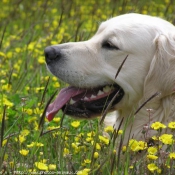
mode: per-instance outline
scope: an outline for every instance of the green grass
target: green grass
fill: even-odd
[[[45,47],[49,45],[72,41],[79,41],[88,39],[95,33],[101,21],[120,14],[131,12],[135,12],[157,16],[164,18],[171,22],[175,22],[175,3],[171,0],[158,0],[154,1],[134,0],[103,0],[95,2],[94,0],[85,1],[79,0],[32,0],[28,1],[12,0],[1,0],[0,3],[1,8],[0,17],[0,121],[0,174],[31,174],[50,171],[48,173],[62,172],[62,174],[71,173],[84,175],[89,174],[99,175],[104,174],[123,175],[148,174],[167,174],[172,175],[175,171],[175,155],[170,158],[169,153],[163,157],[159,149],[156,154],[157,160],[146,159],[147,149],[142,147],[134,152],[132,149],[132,145],[136,144],[135,148],[140,144],[135,141],[129,145],[131,150],[121,151],[122,147],[119,149],[120,153],[116,152],[116,145],[120,146],[122,135],[114,131],[109,133],[110,139],[103,137],[103,126],[99,125],[98,119],[88,121],[82,120],[77,123],[77,128],[74,124],[75,120],[65,115],[60,128],[62,113],[57,114],[56,120],[49,122],[44,120],[39,128],[39,123],[47,103],[56,90],[67,85],[52,76],[46,69],[43,51]],[[157,166],[161,171],[157,169],[150,171],[147,166],[152,163],[156,163],[153,167]],[[167,151],[171,153],[175,152],[174,144],[169,144]],[[175,136],[175,132],[173,131],[173,140]],[[144,149],[140,154],[139,151],[142,148]]]

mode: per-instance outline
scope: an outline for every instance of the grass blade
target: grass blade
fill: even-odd
[[[128,57],[128,55],[127,55],[121,64],[115,76],[115,80],[116,79],[118,75],[121,70],[121,69],[123,66],[125,62]]]
[[[101,119],[100,120],[100,126],[102,124],[105,118],[107,113],[111,106],[113,102],[116,98],[118,95],[120,91],[120,89],[119,89],[112,99],[108,105],[106,109],[102,115]]]
[[[0,148],[2,147],[3,139],[5,126],[5,118],[6,110],[7,106],[4,106],[3,114],[2,118],[1,131],[1,135]]]
[[[41,128],[42,127],[43,128],[44,121],[45,117],[46,111],[49,105],[56,94],[58,90],[56,90],[50,98],[47,103],[41,117],[39,123],[38,127]]]
[[[43,92],[41,100],[40,105],[41,106],[44,100],[44,98],[46,94],[47,88],[50,80],[50,76],[47,81],[46,85],[44,89],[44,92]]]
[[[160,94],[160,92],[157,92],[154,94],[149,98],[138,108],[134,114],[135,116],[142,108],[142,107],[146,105],[147,103]]]

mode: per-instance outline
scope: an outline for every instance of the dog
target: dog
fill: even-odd
[[[175,27],[167,21],[157,17],[146,15],[132,13],[118,16],[101,23],[95,35],[87,41],[77,42],[72,42],[56,45],[49,46],[45,48],[45,57],[47,68],[52,74],[71,85],[61,90],[58,96],[55,100],[47,109],[46,115],[49,121],[53,119],[57,112],[62,109],[68,115],[82,119],[91,119],[95,117],[102,116],[103,113],[108,112],[104,122],[108,125],[123,128],[127,121],[126,136],[134,137],[136,139],[141,140],[145,139],[143,132],[144,127],[151,125],[151,123],[158,121],[167,125],[170,121],[175,121],[175,108],[174,104],[175,84]],[[151,137],[155,131],[151,131],[147,134]],[[149,100],[147,100],[155,94],[159,94]]]

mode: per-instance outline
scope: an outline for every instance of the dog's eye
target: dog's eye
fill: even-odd
[[[114,50],[113,49],[119,50],[120,49],[116,46],[115,46],[109,42],[107,41],[103,43],[102,46],[103,48],[108,49]]]

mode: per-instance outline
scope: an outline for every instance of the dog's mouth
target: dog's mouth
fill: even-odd
[[[116,85],[107,85],[102,87],[96,88],[87,89],[83,88],[77,88],[72,86],[65,88],[62,89],[58,95],[54,102],[49,105],[46,112],[46,116],[49,121],[51,121],[57,113],[60,110],[64,111],[65,114],[78,118],[84,118],[89,119],[101,115],[103,112],[108,106],[111,101],[112,100],[112,105],[111,103],[110,106],[110,110],[109,108],[110,112],[116,104],[121,100],[124,95],[124,91],[123,90],[120,86]],[[113,97],[117,94],[117,95],[115,99],[113,101]]]

